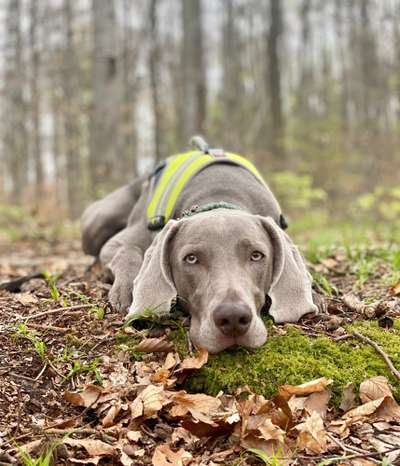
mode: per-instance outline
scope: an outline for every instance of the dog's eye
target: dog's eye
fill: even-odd
[[[251,255],[251,260],[254,261],[259,261],[264,258],[264,254],[259,251],[254,251]]]
[[[184,261],[188,264],[193,265],[197,263],[198,263],[198,257],[193,254],[187,254],[189,255],[185,256]]]

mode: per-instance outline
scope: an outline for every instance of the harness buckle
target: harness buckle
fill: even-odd
[[[161,229],[165,226],[165,216],[159,215],[161,216],[156,216],[151,218],[148,223],[148,229],[151,231],[157,231]]]

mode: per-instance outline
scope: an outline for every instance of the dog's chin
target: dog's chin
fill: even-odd
[[[255,333],[250,331],[244,335],[239,337],[230,337],[223,334],[215,328],[215,332],[211,332],[202,338],[202,336],[190,331],[190,337],[192,342],[197,349],[201,347],[207,349],[210,354],[215,354],[228,349],[236,347],[243,347],[251,349],[256,349],[262,346],[267,341],[267,332],[264,326],[264,331],[259,331]]]

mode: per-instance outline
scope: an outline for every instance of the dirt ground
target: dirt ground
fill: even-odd
[[[280,392],[281,399],[269,401],[252,394],[245,404],[225,393],[216,398],[200,394],[193,398],[182,391],[179,384],[185,375],[205,363],[206,356],[201,354],[181,361],[167,339],[171,329],[145,331],[122,327],[122,318],[108,306],[107,295],[110,285],[104,283],[98,266],[80,252],[79,242],[69,241],[22,240],[15,244],[4,241],[0,244],[0,284],[36,272],[47,272],[47,277],[33,278],[12,291],[0,290],[0,465],[19,463],[21,446],[34,458],[44,457],[46,451],[52,451],[52,464],[194,465],[311,464],[396,464],[400,455],[400,409],[383,381],[378,382],[380,392],[363,403],[375,401],[375,406],[347,418],[328,408],[328,401],[321,395],[317,418],[307,417],[306,408],[302,407],[301,414],[288,401],[289,397]],[[347,338],[344,324],[357,319],[376,319],[390,332],[400,314],[399,289],[380,280],[371,280],[353,298],[354,284],[364,276],[354,272],[352,263],[338,254],[322,259],[311,267],[314,273],[329,277],[329,282],[317,279],[316,290],[323,317],[301,321],[298,327],[308,335],[326,334],[335,339]],[[318,385],[298,391],[288,388],[291,398],[304,401],[307,397],[326,393],[328,381],[320,381]],[[249,428],[270,409],[290,417],[290,423],[263,417],[263,431],[259,425]],[[127,349],[126,338],[146,341],[137,351],[138,358]],[[390,273],[390,267],[382,263],[373,269],[378,278]],[[262,458],[262,451],[269,452],[268,458]],[[382,459],[386,450],[389,460]],[[254,446],[255,454],[248,449]]]

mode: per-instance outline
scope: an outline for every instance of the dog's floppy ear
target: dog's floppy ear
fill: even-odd
[[[269,313],[277,323],[286,322],[295,322],[299,320],[302,315],[309,313],[315,313],[319,312],[312,299],[311,277],[307,270],[303,259],[297,248],[285,232],[281,230],[271,217],[261,217],[262,222],[270,237],[273,249],[273,269],[271,286],[267,293],[271,299],[271,305]]]
[[[158,314],[163,314],[169,312],[173,300],[176,296],[176,289],[172,279],[168,254],[170,242],[175,234],[179,225],[179,221],[174,220],[170,220],[163,229],[154,239],[152,244],[146,251],[142,265],[137,276],[134,281],[133,296],[133,300],[126,319],[129,320],[133,315],[141,313],[146,310],[151,310]]]

